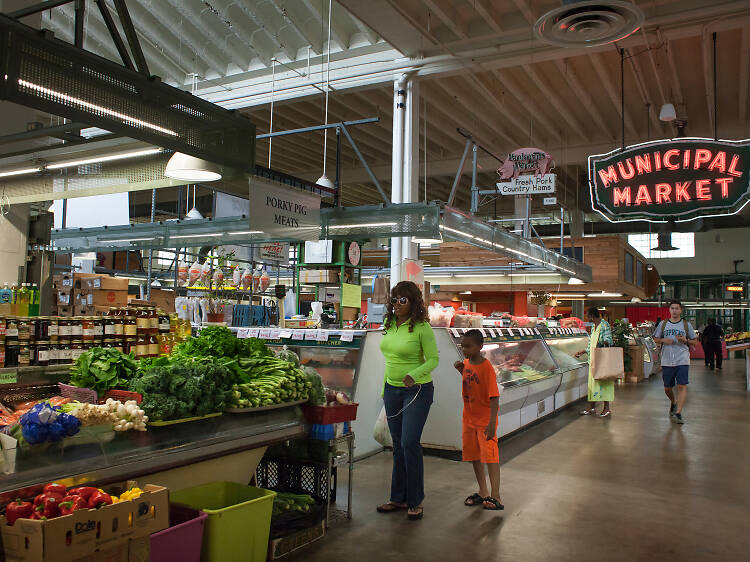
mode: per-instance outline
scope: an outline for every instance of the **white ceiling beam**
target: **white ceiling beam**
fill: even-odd
[[[437,16],[450,31],[460,39],[468,39],[468,27],[452,6],[440,3],[440,0],[423,0],[428,9]]]
[[[541,78],[531,65],[527,65],[522,67],[531,80],[543,95],[570,127],[572,131],[578,135],[581,139],[586,140],[589,138],[578,121],[573,116],[569,109],[564,107],[559,98]]]
[[[597,53],[593,53],[589,57],[599,79],[601,85],[607,94],[618,115],[622,118],[622,107],[619,92],[616,92],[612,77],[608,74],[601,54]],[[638,137],[638,133],[635,127],[632,117],[626,109],[624,119],[627,132],[633,137]]]
[[[272,0],[270,4],[274,7],[290,29],[294,31],[300,38],[302,42],[307,44],[313,53],[320,54],[323,49],[323,43],[322,38],[314,36],[307,31],[304,26],[298,24],[293,13],[287,3],[283,1]],[[293,7],[297,3],[293,1],[292,3]],[[283,28],[282,26],[279,30],[279,34]]]
[[[500,71],[496,71],[492,73],[500,83],[501,87],[507,90],[514,97],[516,102],[535,118],[533,125],[544,129],[556,141],[561,141],[561,136],[558,130],[554,127],[541,109],[532,99],[529,95],[525,93],[517,83],[506,72],[505,74]]]
[[[747,118],[748,98],[748,82],[750,71],[750,27],[743,27],[741,34],[741,43],[739,61],[739,83],[738,94],[739,111],[738,113],[740,125],[745,126]]]
[[[648,107],[648,117],[654,127],[654,132],[663,133],[662,122],[658,120],[658,115],[655,108],[643,78],[643,74],[641,70],[639,61],[637,56],[632,56],[626,48],[625,55],[630,67],[643,104]]]
[[[296,51],[280,40],[278,30],[266,21],[257,9],[257,3],[254,11],[244,2],[240,2],[224,0],[212,0],[222,6],[223,17],[232,22],[232,30],[236,37],[253,50],[261,55],[265,65],[270,65],[270,60],[280,51],[284,53],[290,61],[296,60]],[[262,35],[274,46],[270,49],[261,47],[257,35]],[[239,9],[239,18],[230,17],[229,13],[233,7],[235,13]],[[252,29],[245,25],[245,20],[250,20],[257,28]],[[240,34],[234,30],[235,25],[239,28]],[[269,64],[265,63],[268,59]]]
[[[651,47],[651,42],[643,27],[641,29],[641,34],[646,45],[648,54],[650,61],[652,70],[654,74],[661,101],[662,104],[666,103],[665,89],[664,89],[661,78],[661,74],[657,68],[654,52]]]
[[[529,23],[533,25],[536,21],[535,17],[525,0],[513,0],[513,2],[526,20]]]
[[[317,23],[318,28],[323,29],[326,39],[323,39],[324,45],[327,38],[328,28],[328,11],[327,6],[320,10],[318,4],[320,0],[302,0],[305,6],[309,9]],[[350,43],[349,38],[344,35],[337,26],[335,13],[331,14],[331,39],[338,45],[340,49],[348,49]],[[336,8],[336,2],[334,2],[332,7]],[[333,12],[337,11],[334,8]]]
[[[473,0],[472,3],[473,8],[495,33],[502,33],[502,29],[498,20],[495,16],[496,11],[494,7],[490,6],[488,0]]]
[[[704,32],[701,43],[702,51],[702,64],[705,88],[709,129],[712,133],[714,129],[714,99],[713,76],[712,72],[713,68],[712,43],[711,33]]]
[[[656,33],[659,43],[666,45],[666,58],[670,73],[670,86],[671,94],[674,99],[666,100],[669,102],[682,107],[682,111],[686,111],[685,102],[681,86],[679,75],[673,54],[673,46],[671,42],[665,38],[659,29],[657,29]],[[680,115],[681,119],[686,115]]]
[[[196,34],[212,44],[222,52],[241,70],[248,70],[252,59],[248,54],[248,49],[241,40],[237,38],[235,31],[228,27],[206,6],[203,11],[199,12],[194,8],[192,2],[184,2],[180,0],[166,0],[185,20],[189,21],[192,27],[196,30]],[[173,13],[168,21],[175,21]]]
[[[615,135],[609,125],[604,119],[598,108],[596,106],[591,96],[581,82],[570,59],[558,60],[554,63],[571,89],[583,106],[585,110],[593,119],[600,130],[610,138],[614,139]]]

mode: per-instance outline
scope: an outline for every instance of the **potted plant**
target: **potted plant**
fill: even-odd
[[[629,339],[633,337],[633,331],[630,325],[622,320],[619,319],[612,322],[611,327],[614,346],[623,348],[624,368],[626,373],[632,372],[633,358],[630,352],[630,347]]]
[[[545,291],[531,291],[531,304],[536,305],[537,307],[537,318],[545,318],[545,307],[551,303],[552,299],[552,295]]]

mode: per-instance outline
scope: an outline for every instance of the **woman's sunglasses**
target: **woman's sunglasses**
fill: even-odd
[[[401,297],[397,298],[398,297],[395,297],[391,298],[391,304],[394,305],[398,304],[405,305],[409,302],[409,299],[405,297]]]

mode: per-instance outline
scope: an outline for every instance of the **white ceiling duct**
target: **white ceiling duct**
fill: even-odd
[[[563,0],[562,6],[547,13],[538,19],[534,27],[536,37],[544,42],[561,47],[581,47],[600,46],[621,40],[638,30],[644,22],[644,14],[638,6],[628,1],[620,0]]]

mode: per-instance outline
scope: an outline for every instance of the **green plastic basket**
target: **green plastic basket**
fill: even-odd
[[[271,516],[275,492],[232,482],[221,481],[206,484],[174,492],[170,496],[171,502],[185,505],[208,513],[201,553],[201,562],[261,562],[266,560],[267,556]]]

